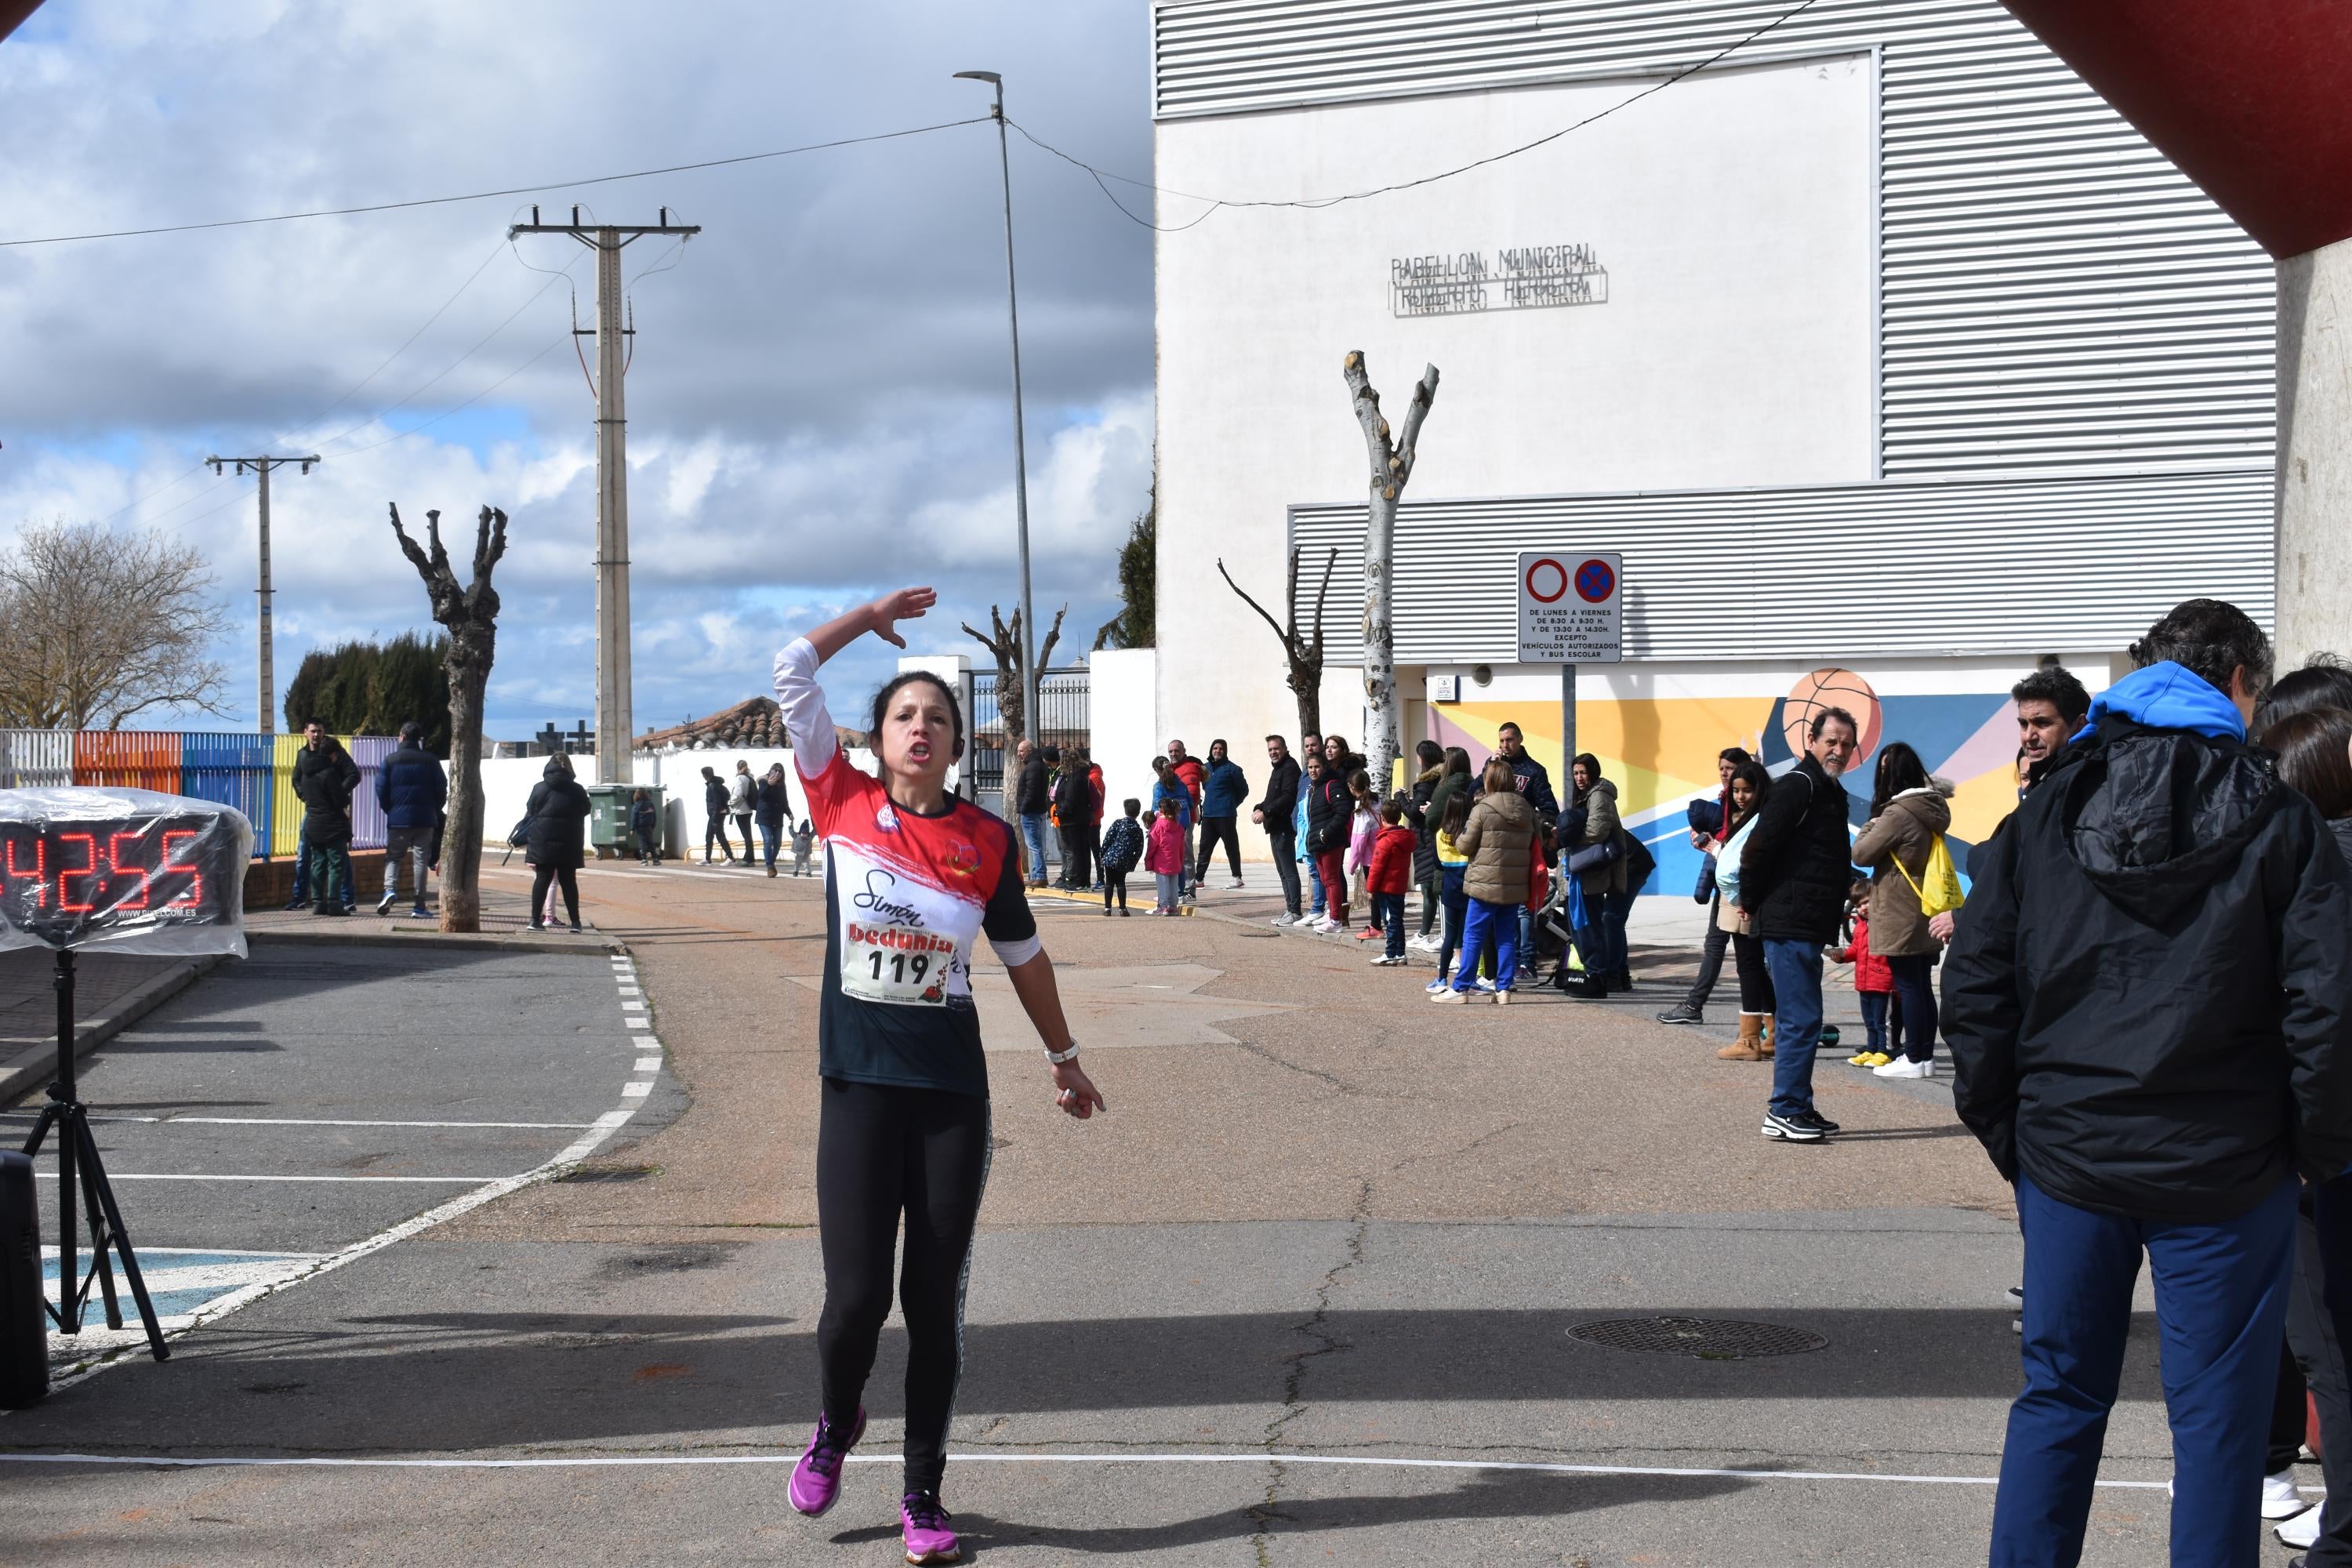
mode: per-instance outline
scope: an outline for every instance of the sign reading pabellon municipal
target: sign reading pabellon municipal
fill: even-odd
[[[1580,243],[1391,258],[1391,286],[1392,315],[1402,318],[1607,303],[1610,277],[1590,244]]]
[[[1564,551],[1530,551],[1518,553],[1518,662],[1531,664],[1614,664],[1622,661],[1622,558],[1618,553]]]

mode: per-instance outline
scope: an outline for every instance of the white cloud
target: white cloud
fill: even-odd
[[[506,200],[367,216],[0,252],[0,541],[23,521],[106,517],[166,529],[204,551],[241,626],[223,648],[240,721],[250,721],[254,481],[189,471],[206,454],[319,449],[325,462],[272,483],[280,682],[312,644],[425,626],[422,590],[391,542],[387,500],[416,529],[433,506],[469,550],[475,508],[494,501],[511,514],[493,729],[587,715],[593,689],[593,407],[569,344],[570,289],[526,269],[499,241],[515,203]],[[271,1],[52,0],[0,53],[0,238],[478,189],[767,148],[982,113],[985,96],[947,73],[980,65],[1005,71],[1014,115],[1125,170],[1149,167],[1141,6],[1078,3],[1004,8],[913,0],[832,8],[708,4],[650,25],[619,0],[315,8]],[[671,268],[633,285],[639,338],[628,384],[636,701],[641,724],[717,707],[763,688],[774,644],[880,586],[930,577],[944,594],[932,647],[971,646],[954,625],[1016,599],[995,139],[976,125],[913,140],[539,197],[551,217],[579,197],[596,214],[633,220],[666,202],[707,228]],[[1111,560],[1150,482],[1150,243],[1074,172],[1015,147],[1037,597],[1088,629],[1111,614]],[[531,265],[572,268],[591,311],[587,257],[563,239],[524,240]],[[328,408],[457,293],[445,314],[347,403]],[[889,661],[861,648],[842,679],[877,676]],[[651,240],[627,253],[633,275],[662,255]]]

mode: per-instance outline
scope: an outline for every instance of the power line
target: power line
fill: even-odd
[[[280,434],[275,444],[284,444],[292,435],[314,426],[371,383],[404,353],[474,284],[504,246],[504,241],[490,249],[484,260],[419,328],[373,370],[306,422]],[[182,484],[208,467],[201,460],[173,479],[137,496],[121,507],[98,520],[102,526]],[[222,480],[184,500],[148,521],[152,522],[218,489]],[[184,521],[184,525],[212,514],[207,512]]]
[[[1199,195],[1160,186],[1101,169],[1040,139],[1017,121],[1007,121],[1036,148],[1085,171],[1116,208],[1132,222],[1159,233],[1176,233],[1193,227],[1221,209],[1278,208],[1318,210],[1437,183],[1531,152],[1601,121],[1724,60],[1811,8],[1818,0],[1803,1],[1707,58],[1680,70],[1612,105],[1533,141],[1432,174],[1329,197],[1240,200]],[[1134,213],[1109,190],[1104,181],[1112,180],[1155,193],[1209,204],[1200,215],[1183,224],[1162,226]]]
[[[353,426],[313,444],[322,448],[372,426],[436,384],[504,331],[518,318],[550,289],[557,279],[569,278],[570,266],[577,266],[577,258],[563,269],[553,274],[503,320],[442,370],[398,399]]]
[[[312,418],[279,435],[279,442],[285,443],[293,434],[314,427],[372,382],[413,345],[479,278],[504,247],[495,244],[479,265],[432,314],[378,365]]]
[[[985,115],[951,121],[781,149],[625,173],[479,192],[333,208],[121,230],[1,240],[0,248],[171,234],[297,221],[320,217],[363,215],[553,191],[756,162],[831,149],[911,137],[989,121]]]

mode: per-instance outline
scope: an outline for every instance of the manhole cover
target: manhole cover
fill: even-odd
[[[1669,1317],[1594,1321],[1569,1329],[1569,1336],[1593,1344],[1618,1350],[1673,1354],[1717,1361],[1748,1359],[1813,1352],[1826,1347],[1827,1339],[1811,1331],[1769,1323]]]

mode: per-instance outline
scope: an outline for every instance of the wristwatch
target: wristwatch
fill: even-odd
[[[1049,1063],[1055,1066],[1062,1065],[1073,1060],[1078,1056],[1079,1048],[1076,1042],[1072,1042],[1066,1050],[1058,1051],[1048,1050],[1046,1054]]]

